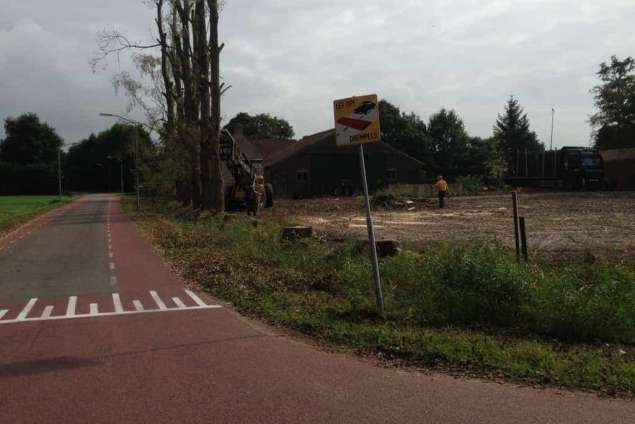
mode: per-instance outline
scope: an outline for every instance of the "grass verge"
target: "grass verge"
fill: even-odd
[[[247,219],[236,217],[227,222],[208,218],[195,222],[180,220],[161,212],[135,213],[127,202],[125,207],[168,260],[176,266],[187,280],[198,283],[213,295],[233,303],[239,311],[364,354],[371,353],[391,361],[484,377],[594,391],[612,396],[631,397],[635,394],[635,349],[634,345],[635,279],[631,269],[599,264],[573,263],[555,268],[519,264],[495,246],[471,243],[459,245],[436,244],[421,252],[406,251],[382,263],[387,315],[381,319],[374,314],[371,286],[371,272],[363,246],[357,242],[334,243],[315,239],[292,242],[280,241],[280,223],[265,222],[255,226]]]
[[[72,196],[63,196],[61,200],[56,196],[0,196],[0,236],[7,233],[13,229],[42,213],[54,208],[70,202],[76,198]]]

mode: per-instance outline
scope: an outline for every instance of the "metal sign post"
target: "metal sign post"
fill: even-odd
[[[375,285],[376,301],[379,314],[383,316],[384,312],[383,294],[382,291],[381,282],[374,231],[370,203],[367,181],[363,144],[359,144],[359,150],[362,182],[364,191],[365,199],[366,216],[371,262],[373,269]]]
[[[377,308],[380,315],[384,315],[384,305],[374,231],[370,204],[363,145],[380,141],[379,103],[376,95],[366,95],[368,96],[354,97],[334,101],[334,110],[336,134],[336,145],[341,146],[359,145],[359,150],[362,185],[364,192],[370,256],[374,277]]]

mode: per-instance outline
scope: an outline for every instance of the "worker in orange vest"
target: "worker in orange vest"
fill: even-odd
[[[444,180],[443,176],[439,175],[436,179],[436,183],[434,185],[438,192],[439,208],[444,208],[445,206],[445,198],[448,192],[448,185],[446,181]]]

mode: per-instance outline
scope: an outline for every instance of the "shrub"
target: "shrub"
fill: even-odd
[[[518,324],[523,316],[529,299],[532,277],[527,267],[512,260],[499,248],[477,243],[455,246],[443,243],[439,243],[411,263],[412,270],[409,276],[394,285],[396,306],[410,311],[417,320],[438,325],[452,324],[510,326]],[[386,264],[386,268],[399,268],[404,259],[400,259]],[[389,279],[394,272],[390,270],[386,272]]]
[[[477,176],[461,176],[456,179],[456,183],[461,185],[466,192],[473,193],[477,193],[483,190],[483,182],[481,178]]]
[[[610,267],[604,264],[582,264],[575,266],[570,266],[554,274],[549,275],[535,291],[532,312],[532,327],[539,332],[567,339],[586,339],[617,340],[627,342],[635,342],[635,277],[633,273],[620,267]]]

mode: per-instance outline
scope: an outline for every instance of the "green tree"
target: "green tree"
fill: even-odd
[[[61,149],[63,142],[55,130],[46,123],[42,123],[37,115],[32,113],[28,113],[15,118],[7,118],[4,125],[6,138],[0,142],[0,160],[13,163],[26,165],[29,164],[49,164],[56,161],[59,149]]]
[[[244,135],[250,138],[262,138],[285,139],[289,139],[294,137],[294,131],[292,126],[284,119],[273,116],[266,113],[258,114],[253,116],[242,111],[229,121],[226,128],[231,128],[237,125],[242,127]]]
[[[469,161],[470,143],[470,138],[465,129],[463,122],[457,113],[453,110],[449,110],[443,109],[431,116],[427,127],[428,133],[432,141],[432,155],[434,160],[432,170],[436,174],[441,174],[452,179],[462,175],[470,174],[466,167]]]
[[[127,191],[132,191],[135,160],[135,137],[138,142],[139,150],[139,161],[140,169],[147,165],[154,155],[154,147],[147,132],[142,127],[118,123],[110,128],[97,134],[92,134],[86,139],[71,147],[65,159],[65,175],[69,187],[75,190],[88,191],[118,191],[120,187],[120,178],[121,166],[123,166],[124,176],[124,186]]]
[[[470,145],[468,157],[468,163],[465,169],[465,174],[480,177],[485,183],[499,186],[503,184],[503,177],[507,169],[507,165],[497,141],[493,138],[484,139],[477,137],[470,138]]]
[[[594,130],[595,146],[600,149],[635,147],[635,59],[627,57],[623,61],[612,55],[610,63],[601,63],[597,74],[603,83],[595,87],[592,90],[598,112],[591,116],[590,122]]]
[[[427,132],[426,124],[421,120],[419,116],[413,113],[407,114],[401,112],[398,107],[384,100],[379,101],[380,121],[383,141],[417,159],[425,163],[427,168],[430,166],[432,145],[431,140]]]
[[[526,114],[516,98],[512,95],[507,102],[504,114],[499,114],[494,127],[494,137],[497,141],[508,163],[511,163],[516,152],[526,150],[530,152],[540,151],[544,150],[544,145],[540,143],[535,133],[530,130],[530,125],[529,120]]]

